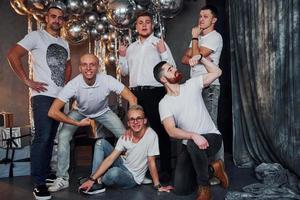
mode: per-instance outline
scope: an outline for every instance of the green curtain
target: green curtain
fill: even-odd
[[[232,78],[232,101],[233,123],[233,157],[236,165],[242,167],[247,167],[254,166],[263,162],[271,163],[276,162],[300,176],[300,61],[300,44],[299,37],[300,31],[299,24],[300,0],[227,0],[229,12],[230,30],[230,39]]]

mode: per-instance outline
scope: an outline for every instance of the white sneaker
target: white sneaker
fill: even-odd
[[[145,176],[142,182],[142,184],[145,184],[143,185],[147,184],[151,184],[152,183],[152,179],[150,179],[146,177]]]
[[[51,192],[55,192],[63,189],[69,187],[69,182],[65,180],[62,178],[58,177],[54,182],[53,185],[48,188],[48,191]]]

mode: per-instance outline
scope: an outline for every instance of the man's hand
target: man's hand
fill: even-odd
[[[25,82],[26,85],[34,90],[38,92],[38,93],[47,91],[46,85],[47,86],[49,85],[43,82],[40,82],[34,81],[30,79],[27,79]]]
[[[92,121],[92,120],[88,118],[86,118],[82,119],[79,123],[78,126],[90,126]]]
[[[119,47],[118,53],[119,51],[119,56],[124,57],[126,56],[126,52],[127,50],[128,44],[124,44],[122,43]]]
[[[198,38],[202,31],[202,28],[201,30],[199,26],[195,26],[197,27],[193,27],[192,30],[192,38]]]
[[[202,55],[197,55],[193,56],[190,60],[189,58],[189,65],[192,67],[198,64],[199,64],[199,59],[203,58],[202,57]]]
[[[166,50],[165,42],[164,41],[163,37],[161,37],[161,38],[156,44],[152,43],[155,48],[157,49],[160,54],[165,52]]]
[[[208,142],[204,137],[199,134],[196,134],[196,133],[192,135],[192,139],[194,142],[199,148],[200,149],[207,149],[209,146]]]
[[[89,180],[88,180],[82,184],[78,189],[81,190],[85,190],[86,192],[90,190],[92,187],[94,183],[93,181]]]
[[[173,191],[174,187],[169,185],[170,186],[162,186],[159,188],[158,189],[159,192],[168,192],[169,193],[172,189]]]
[[[133,134],[132,130],[128,129],[127,129],[123,135],[122,138],[123,139],[126,141],[128,140],[131,141],[133,136]]]

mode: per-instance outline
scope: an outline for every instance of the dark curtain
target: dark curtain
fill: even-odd
[[[300,0],[228,0],[230,27],[230,40],[232,75],[232,98],[233,120],[233,157],[236,165],[242,167],[247,167],[254,166],[263,162],[271,163],[278,162],[288,169],[300,176],[300,61],[299,20]]]

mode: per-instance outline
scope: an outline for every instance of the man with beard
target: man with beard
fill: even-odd
[[[158,38],[153,35],[153,26],[154,26],[151,13],[146,12],[142,12],[137,15],[136,25],[136,29],[138,33],[138,40],[131,44],[127,47],[123,45],[120,46],[119,50],[121,70],[123,75],[129,75],[129,85],[131,90],[138,99],[138,103],[143,107],[148,118],[150,125],[158,135],[159,139],[160,159],[160,177],[162,182],[168,182],[171,176],[171,146],[170,139],[159,120],[158,103],[165,94],[165,91],[161,84],[154,79],[152,71],[155,65],[161,61],[167,61],[174,66],[176,66],[170,50],[167,45],[163,40]]]
[[[46,25],[44,30],[33,31],[27,35],[13,47],[8,51],[7,58],[12,69],[18,77],[31,91],[31,102],[34,120],[34,124],[35,130],[31,146],[31,173],[35,187],[33,193],[36,199],[51,199],[51,196],[46,186],[46,178],[50,172],[50,164],[54,141],[59,123],[48,117],[48,111],[52,103],[63,86],[70,80],[71,74],[70,52],[68,43],[60,37],[60,30],[64,22],[64,17],[65,5],[61,2],[53,2],[50,5],[45,16]],[[33,79],[27,75],[22,64],[21,58],[25,56],[29,51],[32,55],[33,67]]]
[[[159,104],[159,109],[161,120],[168,134],[174,138],[183,140],[182,152],[179,154],[176,167],[174,184],[175,188],[175,193],[181,195],[186,195],[193,192],[198,185],[198,189],[197,200],[208,200],[212,198],[208,181],[209,175],[213,175],[219,178],[223,187],[227,188],[229,184],[228,178],[224,169],[224,165],[222,160],[213,161],[209,166],[209,157],[213,156],[217,153],[221,146],[222,141],[222,137],[212,120],[205,106],[202,96],[202,88],[206,87],[222,74],[220,68],[201,55],[197,55],[190,60],[190,64],[194,65],[200,62],[204,65],[208,73],[200,76],[189,79],[186,83],[180,85],[179,82],[182,76],[180,72],[169,64],[165,62],[161,62],[155,66],[153,73],[156,80],[164,84],[167,93]]]

